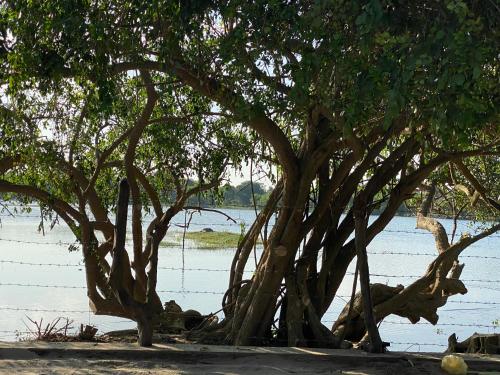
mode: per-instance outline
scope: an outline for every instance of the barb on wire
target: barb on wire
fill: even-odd
[[[0,283],[0,286],[29,287],[50,288],[73,289],[86,289],[86,286],[81,286],[59,285],[33,284],[14,283]],[[157,293],[165,293],[188,294],[212,294],[223,295],[225,292],[209,291],[202,291],[180,290],[158,290]]]
[[[370,277],[376,277],[397,278],[410,278],[414,279],[422,277],[423,276],[417,275],[398,275],[382,274],[370,273]],[[462,281],[467,282],[500,282],[500,279],[461,279]],[[354,273],[350,272],[346,272],[346,274],[350,275],[354,275]]]
[[[225,293],[226,292],[208,291],[198,291],[180,290],[159,290],[156,292],[161,293],[165,293],[184,294],[205,294],[220,295],[224,295]]]
[[[0,260],[0,264],[16,264],[20,265],[37,266],[44,266],[65,267],[82,267],[85,265],[81,264],[74,264],[54,263],[41,263],[27,262],[11,260]]]
[[[23,240],[7,238],[0,238],[0,241],[16,243],[27,244],[44,245],[67,246],[80,246],[79,242],[66,242],[60,241],[56,242],[34,241]],[[419,253],[409,252],[387,251],[373,251],[375,252],[368,251],[369,255],[393,255],[416,256],[422,256],[435,257],[438,255],[434,253]],[[483,259],[500,260],[500,257],[494,256],[472,255],[461,255],[460,258],[475,259]],[[189,250],[196,249],[200,249],[197,247],[184,247]],[[167,247],[177,247],[179,248],[183,245],[179,243],[179,244],[172,246]],[[190,224],[193,225],[215,225],[213,224]]]
[[[393,255],[422,256],[437,257],[437,254],[433,253],[423,253],[401,252],[386,251],[378,252],[372,252],[368,251],[369,256],[370,255]],[[460,255],[460,258],[469,258],[474,259],[472,258],[481,259],[491,259],[500,260],[500,257],[492,256],[470,255]]]
[[[408,321],[396,321],[384,320],[379,323],[383,324],[406,325],[420,325],[441,326],[462,327],[466,327],[489,328],[494,328],[492,329],[498,328],[498,326],[492,325],[479,324],[471,323],[440,323],[432,324],[428,322],[424,322],[412,323]],[[322,320],[323,323],[334,323],[336,320]]]
[[[65,313],[89,313],[89,310],[67,310],[61,309],[63,310],[55,309],[48,309],[32,308],[12,307],[0,307],[0,310],[7,311],[18,311],[39,312],[44,312]]]
[[[453,300],[448,300],[447,303],[466,304],[471,304],[490,305],[500,305],[500,302],[480,301],[473,301]],[[345,295],[336,295],[335,298],[343,299],[343,300],[347,298],[351,298],[351,296]]]
[[[60,285],[53,285],[37,284],[33,284],[13,283],[0,283],[0,286],[7,286],[26,287],[30,287],[51,288],[72,289],[86,289],[86,287],[84,286],[80,286]]]
[[[22,240],[12,239],[0,238],[0,241],[18,243],[28,244],[45,245],[52,245],[67,246],[69,245],[78,246],[80,245],[76,242],[70,243],[72,242],[64,242],[60,241],[56,242],[48,242],[32,241]]]
[[[402,345],[422,346],[433,346],[446,347],[449,345],[434,343],[427,343],[409,342],[398,342],[390,341],[391,344]]]
[[[441,326],[462,327],[469,327],[490,328],[494,328],[492,329],[498,328],[497,326],[493,325],[477,324],[461,323],[438,323],[434,325],[437,326]],[[430,325],[435,326],[429,322],[425,322],[411,323],[412,322],[386,321],[385,320],[380,323],[386,324],[405,325]]]
[[[83,267],[85,264],[80,264],[48,263],[43,263],[27,262],[12,260],[0,260],[0,264],[11,264],[33,266],[44,266],[65,267]],[[160,266],[158,269],[170,270],[179,271],[194,271],[217,272],[229,272],[229,269],[224,269],[202,268],[193,268],[171,267],[164,267]],[[245,270],[244,273],[251,273],[256,270]]]

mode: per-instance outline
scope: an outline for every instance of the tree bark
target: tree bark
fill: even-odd
[[[370,287],[368,259],[366,251],[366,231],[368,223],[368,218],[366,206],[366,201],[360,196],[358,196],[354,213],[355,223],[355,242],[360,280],[360,284],[363,303],[364,319],[367,330],[369,340],[368,351],[374,353],[382,353],[385,351],[378,329],[373,312],[373,307]]]
[[[153,320],[152,313],[147,311],[143,311],[141,315],[137,317],[138,339],[138,344],[142,347],[148,347],[152,346],[153,338]],[[146,309],[149,310],[151,309]]]

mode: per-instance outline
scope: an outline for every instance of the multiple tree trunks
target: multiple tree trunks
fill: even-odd
[[[357,197],[356,213],[351,209],[343,220],[341,217],[351,198],[356,194],[359,183],[377,156],[392,136],[401,132],[405,126],[403,121],[394,124],[389,131],[383,134],[374,134],[371,146],[364,150],[358,147],[350,154],[332,172],[329,161],[319,157],[320,162],[308,158],[318,150],[306,142],[302,145],[304,154],[297,162],[306,165],[305,169],[300,173],[293,169],[284,171],[283,185],[278,184],[265,208],[243,240],[234,258],[224,310],[229,324],[225,324],[226,341],[237,344],[255,344],[274,340],[277,344],[338,347],[343,341],[321,323],[321,318],[330,305],[345,275],[348,266],[357,254],[361,265],[362,282],[365,293],[369,293],[369,274],[365,248],[390,220],[409,193],[437,166],[447,158],[439,158],[406,175],[404,180],[391,192],[389,202],[380,218],[370,225],[362,218],[367,218],[375,206],[373,201],[376,194],[399,173],[406,168],[405,160],[409,160],[418,150],[416,143],[411,137],[404,142],[378,167],[362,193],[363,199]],[[269,219],[269,214],[276,206],[280,207],[275,226],[271,232],[252,280],[243,281],[241,276],[256,238]],[[311,184],[317,176],[319,182],[318,201],[311,214],[308,207]],[[373,340],[372,350],[379,352],[384,350],[373,318],[369,318]],[[334,135],[325,129],[325,134],[316,134],[320,148],[326,145],[319,141]],[[272,336],[275,316],[279,316],[278,333]],[[353,136],[350,140],[355,146],[360,140]],[[348,238],[355,233],[358,243]],[[324,118],[317,115],[316,121],[321,124]],[[299,255],[299,249],[303,243],[303,251]],[[279,206],[275,200],[281,196]],[[320,259],[321,269],[316,268]]]
[[[170,220],[182,208],[187,197],[196,192],[199,188],[195,188],[181,194],[174,205],[162,213],[161,206],[156,208],[157,217],[152,221],[147,230],[146,245],[144,249],[134,250],[134,262],[130,261],[128,253],[125,247],[128,209],[131,184],[124,178],[119,185],[116,217],[113,236],[114,242],[111,250],[112,264],[104,273],[99,266],[107,263],[98,257],[98,252],[86,250],[89,241],[84,242],[84,253],[86,261],[86,270],[88,274],[89,297],[95,313],[123,316],[136,321],[138,330],[138,343],[142,346],[151,346],[155,329],[171,330],[176,328],[171,316],[177,313],[162,307],[161,301],[156,292],[156,287],[159,244],[166,234]],[[176,327],[184,330],[197,327],[206,319],[197,312],[192,310],[185,312],[180,311],[180,316],[184,322],[184,327]],[[132,222],[136,230],[132,232],[136,233],[141,230],[140,219],[136,213],[132,215]],[[97,285],[103,292],[105,299],[93,289]],[[138,274],[138,268],[144,271]],[[131,273],[135,270],[135,278]],[[107,280],[104,279],[107,272],[108,276]],[[150,269],[145,272],[148,264]],[[134,235],[135,242],[138,236]],[[137,211],[133,206],[132,211]],[[136,264],[139,258],[140,264]]]
[[[195,137],[203,140],[198,153],[215,155],[208,164],[210,177],[233,161],[238,165],[244,158],[265,160],[281,177],[267,204],[239,246],[231,268],[230,281],[223,301],[224,321],[205,330],[231,344],[281,343],[289,345],[340,346],[342,336],[359,337],[365,325],[370,351],[384,350],[376,323],[392,312],[416,321],[421,318],[437,322],[436,310],[453,294],[467,292],[459,278],[462,268],[457,257],[466,247],[491,231],[450,244],[441,225],[429,216],[432,192],[418,216],[417,227],[433,232],[439,254],[424,276],[402,290],[370,286],[367,246],[385,228],[400,207],[431,174],[451,161],[475,190],[470,196],[474,205],[481,200],[494,210],[500,207],[462,161],[468,157],[498,155],[497,113],[490,87],[497,71],[491,68],[497,60],[490,6],[451,7],[437,1],[432,8],[402,4],[361,6],[347,2],[274,2],[270,6],[256,2],[203,2],[199,7],[182,1],[173,13],[170,4],[123,7],[118,3],[100,10],[83,1],[76,9],[48,1],[47,9],[58,8],[47,18],[36,4],[11,1],[5,8],[3,64],[5,79],[15,89],[6,91],[8,106],[0,110],[16,124],[3,133],[1,152],[15,146],[12,155],[0,158],[0,175],[9,174],[24,151],[30,159],[25,177],[22,167],[10,178],[0,179],[0,192],[12,192],[36,199],[51,207],[70,227],[83,246],[89,299],[94,312],[137,320],[141,345],[151,345],[152,322],[163,310],[156,292],[158,249],[172,217],[183,208],[188,196],[220,185],[220,173],[212,182],[199,187],[188,191],[177,173],[197,173],[204,168],[184,158],[170,174],[177,193],[176,202],[163,213],[158,190],[151,188],[152,178],[164,181],[163,168],[170,169],[168,158],[160,152],[176,139],[177,131],[143,134],[150,124],[169,124],[171,112],[183,114],[178,120],[186,125],[187,144],[175,148],[180,155],[190,149]],[[102,170],[118,166],[127,178],[132,208],[132,247],[124,249],[128,198],[122,197],[115,226],[107,216],[109,205],[96,191]],[[355,257],[361,285],[361,294],[338,327],[338,336],[321,323]],[[21,123],[26,133],[37,133],[46,122],[60,128],[48,143],[33,135],[37,152],[23,146],[24,139],[5,142]],[[265,237],[263,254],[250,281],[242,278],[258,235]],[[231,147],[241,126],[250,143],[221,162],[220,151]],[[146,196],[156,216],[144,233],[142,225],[142,196]],[[91,117],[82,109],[78,120],[72,112],[82,104],[77,98],[85,95],[84,110],[98,94]],[[39,166],[33,160],[58,160],[51,174],[38,173],[52,162]],[[278,219],[267,239],[267,225],[276,210]],[[379,217],[370,224],[366,218],[383,203]],[[32,173],[41,177],[31,186],[22,184]],[[71,182],[52,186],[49,175]],[[104,38],[111,43],[95,43],[95,36]],[[71,111],[57,101],[71,103]],[[56,117],[44,118],[49,112],[58,112]],[[47,145],[58,151],[46,153]],[[137,152],[140,142],[148,146]],[[96,220],[89,220],[88,208]],[[401,48],[390,47],[395,40]]]
[[[129,184],[125,178],[120,182],[115,227],[114,245],[112,252],[113,261],[109,275],[109,284],[115,297],[126,312],[137,322],[138,332],[138,341],[141,346],[151,346],[153,335],[153,311],[158,311],[158,307],[153,304],[159,300],[150,298],[155,292],[150,290],[146,293],[136,290],[135,286],[138,281],[132,277],[130,263],[125,247],[128,205],[129,199]]]
[[[373,312],[376,323],[380,322],[389,315],[393,314],[407,318],[415,325],[422,317],[432,324],[437,324],[439,317],[436,310],[440,307],[444,306],[451,295],[468,293],[466,287],[459,279],[464,266],[458,262],[458,256],[471,244],[500,229],[500,224],[496,224],[473,237],[465,236],[454,244],[449,244],[447,234],[445,229],[436,219],[429,217],[430,209],[436,192],[435,185],[431,183],[431,187],[423,187],[428,191],[417,216],[417,228],[428,230],[434,235],[438,256],[428,267],[426,274],[411,284],[405,287],[401,285],[394,287],[381,284],[374,284],[369,287],[373,298]],[[347,303],[332,328],[333,333],[353,341],[365,341],[367,328],[365,313],[367,306],[363,302],[363,293],[358,292],[353,300]]]

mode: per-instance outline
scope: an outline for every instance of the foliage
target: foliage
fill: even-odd
[[[498,11],[492,2],[453,0],[410,3],[391,0],[334,1],[188,1],[156,0],[151,2],[58,0],[40,1],[8,1],[0,7],[0,83],[3,91],[0,150],[5,172],[2,192],[13,193],[12,183],[43,190],[43,203],[63,215],[71,210],[63,202],[79,207],[71,216],[84,228],[85,207],[93,205],[86,182],[75,187],[75,170],[89,180],[106,212],[113,206],[119,167],[129,177],[133,203],[134,249],[135,262],[141,263],[140,205],[158,207],[153,190],[177,212],[189,196],[200,196],[202,190],[219,187],[226,166],[238,167],[244,160],[270,173],[277,186],[262,197],[266,206],[240,242],[233,263],[224,308],[227,320],[217,333],[228,342],[245,345],[284,339],[291,345],[339,345],[340,340],[321,325],[321,318],[332,301],[350,263],[357,257],[368,333],[374,350],[383,350],[372,317],[366,246],[389,222],[404,202],[432,181],[442,183],[442,197],[452,196],[442,210],[457,214],[467,201],[480,208],[477,219],[498,213],[498,182],[493,178],[498,172]],[[257,237],[261,238],[265,249],[254,276],[247,284],[240,278]],[[149,245],[168,229],[160,219],[146,235]],[[153,281],[140,271],[130,285]],[[278,210],[275,227],[268,231],[269,218]],[[66,218],[76,235],[81,237],[80,228]],[[366,220],[376,209],[380,214],[374,222]],[[248,203],[248,190],[242,189],[242,201]],[[195,177],[200,188],[187,186]],[[154,252],[147,250],[148,260],[154,262]],[[227,199],[234,199],[230,188],[226,189]],[[271,331],[276,316],[279,330]],[[216,199],[222,199],[224,193],[217,189]],[[110,148],[104,164],[98,163]],[[141,180],[141,171],[152,188]],[[454,195],[457,188],[466,196]]]
[[[222,231],[206,232],[199,232],[187,231],[185,238],[193,242],[196,248],[203,249],[236,249],[238,245],[240,238],[240,233],[235,233]]]

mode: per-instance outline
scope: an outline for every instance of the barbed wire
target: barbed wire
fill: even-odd
[[[0,260],[0,264],[13,264],[33,266],[44,266],[67,267],[83,267],[83,264],[74,264],[52,263],[40,263],[28,262],[9,260]],[[158,269],[172,270],[179,271],[193,271],[216,272],[230,272],[230,269],[221,269],[199,268],[166,267],[160,266],[159,265]],[[373,277],[400,278],[410,278],[414,279],[422,277],[418,275],[397,275],[381,274],[371,273],[370,276]],[[467,282],[500,282],[500,280],[490,279],[491,280],[483,279],[462,279],[462,281]],[[255,270],[246,270],[245,273],[255,272]],[[354,272],[346,272],[347,275],[354,275]]]
[[[385,320],[381,322],[385,324],[404,325],[430,325],[434,326],[471,327],[492,328],[500,328],[500,327],[496,325],[489,325],[478,323],[441,323],[433,324],[426,322],[422,322],[414,323],[402,321],[395,321]],[[81,310],[59,309],[44,309],[40,308],[18,307],[12,307],[0,306],[0,311],[14,311],[37,312],[66,313],[76,313],[87,314],[92,312],[89,310]],[[334,323],[336,320],[323,320],[322,323]],[[182,313],[169,312],[170,315],[182,315]]]
[[[463,327],[471,327],[490,328],[497,329],[495,328],[500,328],[500,326],[492,325],[481,324],[469,323],[438,323],[434,324],[434,325],[428,322],[421,322],[415,323],[407,322],[389,321],[385,321],[385,320],[380,323],[385,324],[406,325],[420,325],[441,326]]]
[[[417,325],[440,326],[462,327],[466,327],[490,328],[496,329],[500,328],[500,326],[494,325],[490,325],[470,323],[440,323],[432,324],[428,322],[422,322],[414,323],[408,322],[388,321],[384,320],[379,323],[382,324],[405,325]],[[322,320],[323,323],[335,323],[337,320]]]
[[[43,266],[66,267],[83,267],[83,264],[75,264],[53,263],[42,263],[28,262],[9,260],[0,260],[0,264],[12,264],[34,266]],[[182,271],[194,271],[217,272],[230,272],[230,269],[221,269],[199,268],[166,267],[160,266],[157,268],[160,269]],[[396,275],[384,274],[370,273],[370,277],[402,278],[409,278],[414,279],[422,277],[421,275]],[[461,279],[462,281],[467,282],[484,282],[488,283],[493,282],[500,282],[500,279]],[[256,270],[246,270],[245,273],[250,273]],[[354,275],[354,272],[346,272],[347,275]]]
[[[26,244],[47,245],[56,245],[60,246],[73,245],[78,246],[80,245],[76,242],[65,242],[61,241],[55,242],[35,241],[31,241],[14,239],[0,238],[0,241],[18,243]]]
[[[53,263],[43,263],[27,262],[11,260],[0,260],[0,264],[11,264],[33,266],[44,266],[51,267],[49,266],[60,267],[84,267],[84,264],[75,264]],[[170,270],[179,271],[193,271],[216,272],[230,272],[230,269],[224,269],[202,268],[190,268],[174,267],[170,267],[158,266],[158,269]],[[256,271],[254,270],[246,270],[243,272],[248,273]]]
[[[20,240],[16,239],[4,238],[0,238],[0,241],[17,243],[28,244],[45,245],[68,246],[80,246],[80,244],[76,242],[66,242],[60,241],[56,242],[34,241]],[[394,255],[417,256],[422,256],[437,257],[437,254],[429,253],[418,253],[406,252],[384,251],[374,251],[372,252],[368,250],[368,255]],[[500,257],[493,256],[471,255],[461,255],[460,258],[481,259],[485,259],[500,260]],[[184,247],[184,249],[191,250],[199,250],[200,247]],[[167,247],[182,248],[182,244],[175,244],[175,246],[169,246]]]
[[[447,303],[451,303],[468,304],[473,304],[490,305],[500,305],[500,302],[494,302],[476,301],[468,301],[456,300],[458,301],[450,300],[452,301],[447,301]]]
[[[78,310],[50,309],[30,308],[10,307],[6,307],[0,306],[0,310],[7,311],[17,311],[38,312],[44,312],[65,313],[83,313],[88,314],[90,310]]]
[[[13,283],[0,283],[0,286],[5,286],[26,287],[31,287],[44,288],[65,289],[86,289],[86,287],[84,286],[79,286],[61,285],[57,285],[37,284],[33,284]]]
[[[46,288],[63,289],[85,289],[88,287],[84,286],[58,285],[42,284],[12,283],[0,283],[0,286],[28,287]],[[187,294],[211,294],[222,295],[226,292],[210,291],[202,291],[180,290],[157,290],[156,293],[164,293]]]
[[[86,286],[55,285],[43,284],[35,284],[13,283],[0,283],[0,286],[30,287],[50,288],[73,289],[86,289]],[[203,294],[224,295],[226,292],[214,291],[203,291],[181,290],[157,290],[157,293],[164,293],[187,294]],[[471,301],[462,301],[460,300],[456,301],[452,300],[447,303],[473,304],[488,305],[500,305],[500,302]],[[334,297],[341,298],[350,298],[350,296],[337,295]]]
[[[42,263],[28,262],[9,260],[0,260],[0,264],[14,264],[18,265],[37,266],[43,266],[52,267],[50,266],[57,267],[82,267],[85,265],[83,264],[74,264],[54,263]]]
[[[370,273],[370,277],[376,277],[397,278],[406,278],[417,279],[423,277],[420,275],[396,275],[382,274]],[[500,282],[500,279],[492,279],[488,280],[484,279],[461,279],[461,281],[466,282],[495,282]],[[352,272],[346,272],[346,274],[350,275],[354,275],[354,273]]]
[[[398,345],[424,346],[431,346],[448,347],[448,345],[436,343],[429,343],[407,342],[387,341],[388,343]],[[270,337],[262,336],[252,336],[247,338],[260,341],[268,341]],[[315,343],[323,344],[326,342],[323,340],[307,339],[308,342]],[[282,339],[276,338],[272,340],[274,342],[287,344],[287,339]]]
[[[220,295],[224,295],[225,293],[226,292],[208,291],[200,291],[180,290],[157,290],[157,293],[165,293],[184,294],[205,294]]]
[[[500,302],[479,301],[474,301],[454,300],[448,300],[447,303],[467,304],[471,304],[490,305],[500,305]],[[350,299],[352,297],[349,295],[337,295],[334,297],[342,299],[346,299],[346,298]],[[347,302],[349,301],[344,301]]]
[[[428,343],[410,342],[406,342],[388,341],[390,344],[399,345],[423,346],[430,346],[447,347],[448,345],[436,343]],[[0,333],[8,334],[3,336],[17,336],[21,334],[33,334],[33,332],[31,331],[8,330],[7,330],[0,330]],[[250,339],[255,339],[262,340],[269,339],[266,337],[257,337],[253,336],[255,337],[250,337]],[[321,342],[320,340],[308,340],[310,341],[314,341]]]
[[[448,300],[447,303],[467,304],[471,304],[490,305],[500,305],[500,302],[479,301],[474,301],[454,300]],[[345,303],[349,302],[349,301],[344,299],[349,299],[352,297],[349,295],[335,295],[335,299],[336,298],[342,299]],[[335,313],[333,312],[328,312],[325,314],[331,313]]]
[[[81,314],[92,314],[92,311],[90,309],[86,310],[78,310],[56,309],[42,309],[38,308],[18,307],[6,307],[0,306],[0,311],[14,311],[37,312],[61,313]],[[168,316],[178,316],[185,317],[185,312],[175,312],[167,311]],[[122,320],[118,322],[128,322],[132,319],[128,320]]]
[[[239,228],[242,225],[249,226],[254,222],[248,222],[244,220],[240,219],[236,219],[237,223],[226,222],[224,223],[212,223],[214,222],[198,223],[194,222],[190,223],[190,226],[205,226],[210,227],[210,226]],[[413,230],[391,229],[387,228],[382,231],[378,234],[391,233],[397,233],[414,234],[421,235],[432,236],[431,232],[423,230]],[[179,227],[183,228],[186,224],[183,222],[171,222],[170,225]],[[490,234],[485,238],[500,238],[500,235],[494,234]],[[40,216],[34,215],[28,216],[19,216],[21,217],[25,217],[40,218]],[[0,215],[0,217],[12,217],[9,215]],[[451,237],[451,234],[448,234],[448,237]]]
[[[437,257],[438,254],[430,253],[421,253],[399,252],[386,251],[378,252],[370,252],[368,249],[368,255],[397,255],[418,256],[424,256]],[[492,256],[470,255],[460,255],[460,258],[483,259],[487,259],[500,260],[500,257]]]
[[[427,343],[409,342],[396,342],[390,341],[391,344],[402,345],[421,346],[435,346],[444,347],[448,347],[448,345],[443,344],[431,343]]]

